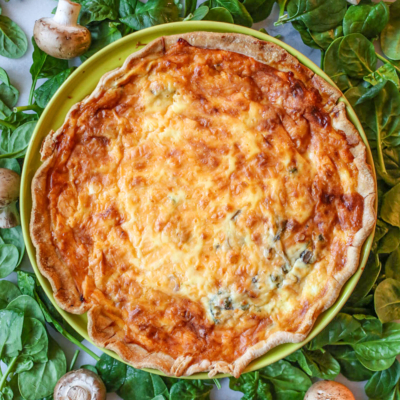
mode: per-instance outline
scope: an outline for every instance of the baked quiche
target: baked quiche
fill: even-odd
[[[41,148],[42,164],[34,177],[32,186],[33,206],[30,229],[40,271],[50,281],[57,303],[66,311],[77,314],[88,313],[88,333],[97,345],[114,351],[133,366],[156,368],[170,375],[180,376],[208,370],[211,377],[220,372],[239,376],[250,362],[279,344],[304,340],[321,312],[333,304],[344,284],[358,268],[360,249],[375,224],[375,183],[371,168],[366,161],[366,148],[355,128],[346,117],[345,104],[339,101],[340,92],[304,66],[279,46],[244,35],[195,32],[177,36],[161,37],[129,57],[121,67],[103,76],[94,92],[70,110],[62,127],[47,136]]]

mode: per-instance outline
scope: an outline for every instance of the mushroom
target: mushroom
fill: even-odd
[[[347,2],[354,5],[358,5],[360,2],[360,0],[347,0]]]
[[[303,400],[355,400],[355,399],[351,391],[344,385],[335,381],[323,380],[315,383],[309,388]]]
[[[106,400],[106,389],[104,384],[98,375],[86,369],[80,369],[69,372],[60,378],[55,387],[54,392],[54,400]]]
[[[46,53],[54,57],[62,59],[70,59],[81,55],[87,51],[91,43],[91,35],[88,29],[76,23],[82,6],[69,0],[59,0],[58,6],[54,18],[43,18],[36,21],[34,28],[34,37],[38,47]]]
[[[16,226],[20,224],[19,214],[16,205],[16,203],[19,197],[20,189],[20,182],[21,180],[19,174],[11,170],[3,168],[0,168],[0,228],[4,229],[7,228],[11,228]]]

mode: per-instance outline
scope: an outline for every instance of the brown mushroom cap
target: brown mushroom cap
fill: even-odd
[[[6,207],[17,200],[19,198],[20,188],[20,182],[21,180],[19,175],[15,172],[11,170],[3,168],[0,168],[0,208]]]
[[[350,390],[344,385],[338,382],[333,381],[323,380],[315,383],[310,387],[305,396],[303,400],[355,400],[354,396]]]
[[[106,389],[104,384],[98,375],[86,369],[80,369],[69,372],[62,377],[60,379],[57,383],[54,390],[54,400],[106,400]]]
[[[81,55],[87,51],[91,43],[91,35],[89,29],[77,24],[77,21],[81,7],[81,5],[68,0],[60,0],[54,18],[43,18],[36,21],[34,28],[34,37],[38,47],[46,53],[54,57],[62,59],[70,59]]]

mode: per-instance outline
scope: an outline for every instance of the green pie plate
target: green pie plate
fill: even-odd
[[[32,205],[31,190],[31,181],[36,171],[41,164],[39,151],[43,140],[50,130],[56,130],[63,124],[66,114],[72,106],[93,91],[101,77],[107,72],[121,66],[126,58],[144,45],[161,36],[186,33],[195,31],[232,32],[244,34],[275,43],[285,49],[302,63],[333,85],[335,85],[328,76],[310,60],[296,50],[285,43],[259,31],[231,24],[205,21],[171,23],[152,27],[129,35],[111,44],[94,55],[74,72],[55,94],[40,118],[32,137],[25,159],[22,177],[21,196],[21,213],[22,227],[28,255],[38,279],[49,298],[60,313],[71,326],[88,341],[92,343],[87,333],[87,316],[70,314],[59,308],[55,302],[50,284],[41,274],[37,266],[35,249],[31,241],[29,230],[29,225]],[[364,269],[371,248],[374,232],[367,239],[362,249],[360,263],[358,270],[344,286],[338,299],[332,307],[319,316],[311,332],[304,342],[293,344],[283,344],[271,350],[266,354],[255,360],[247,367],[246,372],[253,371],[275,362],[287,356],[298,349],[322,331],[341,309],[353,291]],[[346,103],[348,116],[359,132],[368,149],[368,162],[373,167],[372,155],[365,134],[357,116],[345,98],[341,99]],[[197,373],[190,378],[204,379],[208,378],[207,373]],[[100,349],[114,358],[122,361],[114,352],[104,349]],[[163,375],[159,370],[147,370],[150,372]],[[215,378],[220,378],[228,375],[219,374]]]

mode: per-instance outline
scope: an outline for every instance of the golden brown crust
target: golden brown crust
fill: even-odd
[[[341,93],[300,63],[299,61],[277,45],[239,34],[222,34],[203,32],[195,32],[157,39],[138,52],[130,56],[121,68],[112,71],[103,76],[94,92],[80,103],[74,106],[66,117],[66,122],[57,132],[53,132],[46,138],[41,152],[43,164],[38,170],[32,183],[33,206],[30,226],[32,240],[37,250],[37,261],[40,271],[51,283],[56,301],[66,311],[79,314],[88,311],[88,332],[93,341],[98,345],[114,351],[123,359],[138,368],[157,368],[167,374],[176,376],[190,375],[196,372],[210,371],[210,377],[220,372],[239,376],[250,362],[279,344],[304,340],[311,329],[321,309],[326,310],[335,302],[344,283],[357,271],[361,246],[370,233],[376,220],[374,208],[375,196],[374,180],[370,168],[367,163],[365,147],[353,125],[347,120],[344,103],[337,103]],[[309,81],[326,99],[325,111],[330,113],[333,127],[345,133],[348,144],[353,146],[352,151],[358,171],[358,192],[364,199],[362,226],[356,234],[352,244],[347,250],[346,263],[340,271],[336,271],[333,279],[324,295],[309,308],[296,332],[275,332],[265,340],[251,347],[233,362],[200,360],[193,364],[191,356],[182,356],[175,358],[161,352],[149,352],[139,345],[126,343],[125,339],[114,328],[114,321],[102,312],[100,307],[91,307],[82,300],[76,287],[73,278],[55,249],[52,239],[52,230],[46,195],[47,173],[53,164],[58,137],[66,126],[71,115],[88,102],[100,98],[105,89],[116,87],[128,78],[133,65],[148,57],[157,57],[161,55],[177,42],[181,37],[193,46],[209,49],[219,49],[239,53],[283,71],[290,71],[303,81]]]

